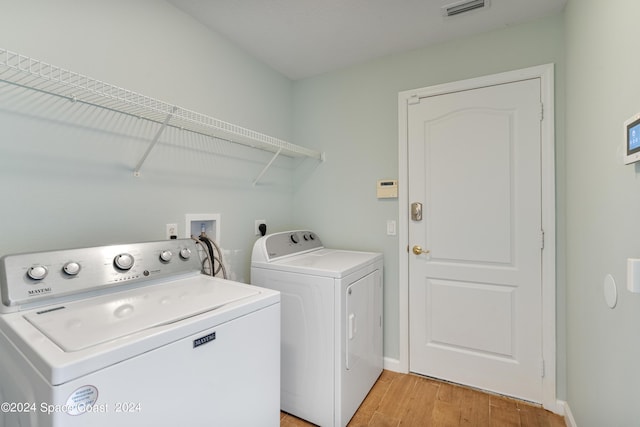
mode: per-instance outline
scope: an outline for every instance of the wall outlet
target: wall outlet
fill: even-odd
[[[176,239],[178,235],[178,231],[177,224],[173,223],[171,224],[166,224],[166,234],[165,236],[167,240],[172,239]]]
[[[255,220],[254,232],[256,236],[260,236],[262,235],[259,229],[259,227],[261,224],[265,224],[266,227],[266,220]]]

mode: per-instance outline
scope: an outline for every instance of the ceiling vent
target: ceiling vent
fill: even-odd
[[[465,0],[465,1],[453,3],[442,7],[442,12],[443,16],[447,17],[451,17],[460,15],[469,12],[480,9],[488,8],[489,6],[490,0]]]

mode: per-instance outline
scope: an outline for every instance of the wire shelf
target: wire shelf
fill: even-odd
[[[184,129],[242,145],[275,153],[274,158],[281,154],[288,157],[307,157],[324,161],[324,154],[320,152],[290,143],[286,141],[159,100],[62,68],[4,49],[0,48],[0,81],[69,99],[149,120],[168,126]],[[144,158],[135,170],[137,174]]]

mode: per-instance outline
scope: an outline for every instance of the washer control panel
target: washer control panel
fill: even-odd
[[[0,293],[2,302],[0,312],[17,311],[17,306],[50,300],[56,298],[116,286],[185,273],[200,273],[201,267],[195,240],[190,239],[173,240],[53,251],[8,255],[0,258]]]
[[[296,254],[318,249],[323,247],[321,240],[314,232],[308,231],[290,231],[270,234],[261,238],[267,262],[284,256]]]

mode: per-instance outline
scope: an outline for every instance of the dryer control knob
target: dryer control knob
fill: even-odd
[[[63,271],[68,275],[69,275],[73,276],[78,274],[81,268],[80,264],[77,262],[72,261],[67,263],[63,266]]]
[[[117,255],[114,259],[114,264],[118,269],[123,270],[128,270],[132,268],[134,263],[134,258],[131,254],[125,253],[124,253]]]
[[[295,244],[299,243],[299,236],[298,238],[297,234],[291,234],[290,237],[291,242]]]
[[[182,248],[180,251],[180,256],[181,258],[186,260],[190,258],[191,254],[191,250],[188,248]]]
[[[41,265],[37,265],[30,267],[27,272],[27,274],[31,279],[36,280],[41,280],[45,278],[48,272],[47,268],[45,266]]]
[[[169,262],[172,259],[173,255],[171,251],[167,250],[163,250],[160,254],[160,257],[161,261],[165,262]]]

